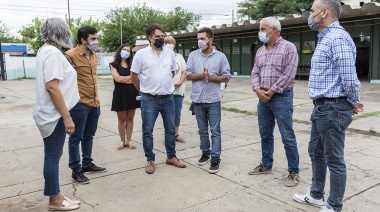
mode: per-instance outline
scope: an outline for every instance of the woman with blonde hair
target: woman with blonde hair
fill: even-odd
[[[176,60],[177,68],[177,69],[173,78],[173,82],[175,87],[175,89],[173,93],[175,105],[175,137],[177,142],[181,142],[184,143],[185,141],[179,134],[179,130],[181,115],[182,106],[184,98],[185,90],[185,83],[184,85],[185,77],[186,63],[182,55],[174,52]],[[165,47],[174,50],[176,43],[175,39],[171,36],[167,36],[164,40]]]
[[[61,48],[65,47],[69,48],[72,47],[72,35],[69,27],[61,18],[48,18],[42,22],[40,28],[41,38],[45,43],[38,51],[36,61],[37,76],[36,77],[36,99],[33,116],[36,124],[44,140],[44,164],[43,173],[45,181],[44,195],[49,197],[48,209],[56,211],[65,211],[74,210],[79,208],[80,201],[70,199],[60,194],[59,177],[59,161],[62,155],[66,134],[70,135],[74,133],[75,127],[69,112],[79,101],[79,95],[77,83],[77,73],[65,56]]]

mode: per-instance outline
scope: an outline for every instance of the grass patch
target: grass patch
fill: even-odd
[[[226,111],[232,112],[245,114],[250,115],[257,115],[257,113],[256,112],[246,111],[248,110],[243,110],[233,107],[229,107],[221,106],[221,110]]]
[[[301,121],[298,119],[293,119],[293,122],[298,123]]]
[[[376,134],[377,133],[375,129],[372,127],[373,128],[369,129],[369,133],[372,134]]]
[[[380,115],[380,111],[375,111],[377,112],[364,113],[360,115],[355,116],[354,115],[353,120],[356,120],[364,118],[372,117]]]

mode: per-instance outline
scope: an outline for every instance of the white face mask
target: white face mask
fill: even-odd
[[[166,44],[165,47],[170,48],[168,49],[174,50],[174,45],[172,44]]]

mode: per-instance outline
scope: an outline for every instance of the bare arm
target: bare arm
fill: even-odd
[[[139,75],[133,72],[131,72],[131,78],[132,82],[136,89],[140,91],[140,81],[138,75],[139,77]]]
[[[132,84],[131,77],[132,76],[120,76],[116,69],[111,65],[110,64],[111,72],[112,76],[115,81],[119,83],[121,83]]]
[[[186,78],[187,80],[194,81],[204,80],[204,74],[201,74],[189,73]]]
[[[45,88],[49,94],[50,97],[55,107],[63,118],[64,120],[65,129],[66,133],[70,134],[74,133],[75,129],[75,125],[72,120],[69,112],[66,106],[60,89],[59,88],[59,80],[57,79],[53,79],[45,84]]]

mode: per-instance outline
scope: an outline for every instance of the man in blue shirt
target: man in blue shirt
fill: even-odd
[[[315,0],[310,11],[310,15],[308,21],[310,28],[319,32],[318,37],[318,43],[311,61],[311,67],[308,90],[309,98],[313,99],[314,108],[311,117],[312,124],[310,140],[308,149],[312,164],[312,184],[309,192],[305,195],[293,194],[293,199],[298,202],[313,205],[321,208],[320,212],[327,211],[325,212],[341,211],[343,204],[343,198],[345,191],[347,175],[344,157],[344,152],[345,132],[352,120],[352,115],[356,114],[363,109],[363,104],[359,103],[360,91],[360,83],[358,79],[355,67],[356,53],[356,47],[351,37],[338,22],[341,10],[341,6],[338,0]],[[324,200],[324,190],[326,178],[327,166],[330,171],[330,194],[326,203]]]
[[[221,149],[221,133],[220,129],[221,113],[221,96],[220,85],[222,82],[226,82],[231,78],[230,71],[230,67],[226,56],[221,52],[215,50],[212,46],[214,35],[212,30],[208,28],[203,28],[198,31],[197,37],[199,49],[191,52],[188,59],[186,69],[186,78],[192,81],[192,85],[191,98],[198,125],[200,138],[201,142],[199,147],[202,151],[202,156],[198,162],[198,165],[205,165],[210,158],[211,154],[211,163],[209,173],[216,173],[219,169]],[[208,122],[210,125],[210,129],[212,134],[211,138],[212,142],[210,151],[210,141],[208,131]]]

